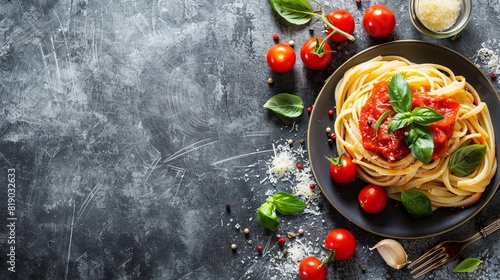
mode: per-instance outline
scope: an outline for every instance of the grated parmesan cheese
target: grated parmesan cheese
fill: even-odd
[[[461,0],[442,0],[438,1],[434,0],[420,0],[418,6],[418,16],[420,20],[426,27],[435,32],[444,31],[450,28],[456,22],[460,12],[461,4]]]

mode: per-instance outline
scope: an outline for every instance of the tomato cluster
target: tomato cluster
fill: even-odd
[[[310,38],[303,43],[300,50],[300,57],[305,67],[314,70],[318,70],[326,68],[332,59],[332,49],[328,42],[340,43],[349,39],[346,36],[352,35],[355,30],[355,20],[351,13],[342,9],[338,9],[332,11],[324,16],[325,29],[327,36],[324,38]],[[367,34],[376,38],[381,38],[389,36],[394,30],[396,23],[395,17],[391,10],[381,4],[374,4],[367,9],[364,14],[362,20],[363,27]],[[270,68],[275,72],[282,73],[292,70],[296,62],[296,54],[294,50],[290,45],[280,43],[271,47],[267,53],[267,61]],[[279,40],[279,36],[274,33],[273,40]]]
[[[327,275],[327,271],[326,264],[333,259],[336,261],[344,261],[349,259],[356,253],[356,240],[354,236],[349,230],[338,228],[329,232],[325,238],[324,243],[324,248],[329,251],[325,260],[321,260],[315,256],[309,256],[303,259],[299,264],[298,269],[299,275],[302,280],[319,280],[326,279]]]

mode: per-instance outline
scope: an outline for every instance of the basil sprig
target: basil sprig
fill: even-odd
[[[284,215],[292,215],[300,212],[306,208],[307,204],[302,201],[294,196],[286,192],[277,192],[272,195],[266,199],[266,202],[261,205],[257,211],[257,218],[260,223],[270,230],[275,231],[279,227],[280,223],[276,213],[277,212]]]
[[[327,18],[324,13],[323,7],[318,0],[313,0],[319,7],[319,11],[314,11],[309,1],[307,0],[269,0],[271,6],[274,11],[280,16],[288,22],[292,24],[298,25],[302,25],[307,23],[314,17],[320,18],[323,23],[327,28],[332,29],[331,34],[336,33],[340,34],[352,41],[356,40],[352,35],[334,26]]]
[[[483,262],[479,259],[475,258],[467,258],[457,265],[453,270],[453,272],[469,272],[471,271],[480,265]]]
[[[270,98],[263,106],[266,108],[284,116],[292,118],[298,117],[302,114],[304,106],[303,102],[300,96],[292,94],[286,93],[278,93]]]
[[[401,200],[404,206],[410,215],[416,218],[423,218],[432,215],[432,209],[430,200],[425,194],[420,191],[416,190],[401,191]]]
[[[430,162],[434,147],[433,137],[428,125],[436,122],[442,120],[444,116],[432,109],[424,106],[412,109],[412,95],[410,87],[408,83],[401,74],[395,74],[389,83],[388,91],[390,99],[390,103],[396,114],[392,117],[388,127],[388,134],[403,127],[407,127],[407,131],[405,141],[415,158],[426,164]],[[388,116],[390,111],[385,111],[376,122],[379,124]],[[378,131],[378,126],[375,127]]]
[[[487,146],[482,144],[474,144],[465,146],[458,149],[451,155],[449,165],[450,170],[457,175],[462,176],[466,176],[470,174],[483,162],[486,151]]]

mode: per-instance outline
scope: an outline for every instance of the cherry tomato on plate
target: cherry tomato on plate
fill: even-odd
[[[319,38],[309,38],[303,45],[300,52],[301,58],[305,66],[310,69],[315,70],[319,70],[324,68],[330,63],[332,55],[330,46],[326,41],[324,44],[322,49],[319,49],[319,47],[324,40],[325,39]]]
[[[355,29],[355,22],[352,15],[348,11],[344,10],[334,10],[326,15],[327,19],[331,22],[333,26],[347,33],[352,35]],[[348,39],[344,35],[337,33],[330,36],[329,39],[334,42],[342,42]],[[327,34],[329,34],[333,31],[330,27],[327,31]]]
[[[344,261],[350,259],[354,254],[356,250],[356,242],[355,238],[351,232],[345,229],[339,228],[333,230],[328,233],[325,239],[324,247],[328,250],[333,250],[335,251],[334,255],[334,259],[338,261]]]
[[[327,275],[327,269],[325,265],[323,265],[321,260],[314,256],[308,256],[302,260],[299,264],[298,270],[299,274],[301,280],[321,280],[326,279]]]
[[[364,211],[368,213],[373,214],[377,213],[381,211],[386,207],[387,201],[387,194],[386,190],[382,187],[374,184],[371,184],[366,186],[359,192],[358,197],[358,201],[361,207]]]
[[[386,37],[391,34],[394,30],[396,24],[396,20],[394,14],[385,5],[381,4],[374,4],[367,9],[364,14],[363,19],[363,26],[366,32],[371,36],[377,38],[382,38]]]
[[[357,166],[350,158],[343,154],[336,158],[329,157],[327,158],[330,162],[330,175],[334,182],[341,183],[347,183],[352,181],[355,179]]]
[[[266,59],[269,66],[273,71],[281,73],[287,72],[291,70],[294,66],[296,61],[296,55],[294,49],[287,44],[281,43],[274,45],[270,47],[266,55]]]

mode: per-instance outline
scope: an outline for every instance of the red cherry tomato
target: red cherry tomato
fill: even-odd
[[[334,10],[326,15],[327,19],[337,28],[347,33],[352,35],[355,29],[355,22],[352,15],[348,11],[344,10]],[[336,42],[342,42],[348,39],[344,35],[337,33],[329,37],[329,40]],[[327,34],[329,34],[333,31],[330,27],[327,31]]]
[[[361,190],[358,196],[358,201],[361,207],[364,211],[368,213],[373,214],[377,213],[381,211],[386,207],[387,201],[387,194],[386,190],[382,187],[374,184],[370,184]]]
[[[319,70],[324,68],[330,63],[332,55],[330,45],[327,43],[324,44],[323,50],[318,51],[322,54],[312,53],[316,48],[324,39],[320,38],[309,38],[303,45],[300,52],[301,58],[304,64],[307,68],[315,70]]]
[[[386,37],[391,34],[394,30],[396,24],[396,20],[394,14],[387,7],[382,4],[375,4],[368,8],[365,12],[363,18],[363,26],[366,32],[371,36],[377,38],[382,38]]]
[[[341,183],[347,183],[352,181],[355,179],[357,166],[351,159],[344,155],[342,157],[334,158],[327,158],[330,162],[330,175],[334,182]]]
[[[274,45],[270,47],[266,55],[267,62],[269,66],[273,71],[281,73],[287,72],[291,70],[294,66],[296,61],[296,55],[294,50],[288,45],[283,43],[279,43]]]
[[[301,280],[322,280],[326,279],[327,275],[327,269],[325,265],[321,265],[322,261],[316,257],[315,256],[311,256],[304,258],[299,264],[298,271]]]
[[[345,229],[339,228],[333,230],[326,235],[324,247],[328,250],[335,250],[334,259],[338,261],[342,261],[350,259],[354,254],[356,250],[356,241],[352,233]]]

